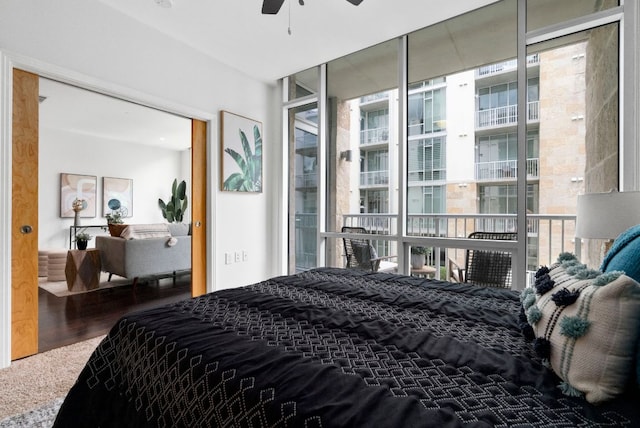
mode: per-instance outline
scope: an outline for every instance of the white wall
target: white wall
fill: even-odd
[[[69,226],[73,225],[73,218],[60,218],[60,173],[68,173],[97,176],[96,201],[96,217],[92,218],[84,217],[80,218],[80,225],[102,225],[106,224],[102,209],[102,177],[128,178],[133,180],[133,205],[132,216],[124,219],[126,224],[166,223],[157,204],[158,197],[166,201],[170,198],[173,179],[184,180],[190,185],[190,163],[183,163],[184,152],[137,144],[106,140],[91,136],[51,130],[41,128],[39,135],[39,185],[38,228],[39,248],[69,248]],[[92,228],[87,230],[93,237],[101,231]],[[92,240],[89,244],[91,248],[96,241]]]
[[[207,121],[209,134],[208,203],[209,290],[245,285],[281,273],[280,248],[282,242],[279,218],[282,195],[281,174],[282,162],[280,125],[281,113],[279,94],[275,82],[261,82],[204,55],[96,1],[70,0],[52,2],[33,0],[0,0],[0,61],[2,65],[0,115],[4,127],[0,132],[0,152],[7,153],[11,143],[10,133],[5,131],[11,121],[9,117],[11,85],[8,72],[13,65],[52,78],[158,107],[164,110]],[[264,169],[263,194],[245,194],[223,193],[219,191],[219,135],[218,112],[223,109],[261,121],[264,135],[263,154]],[[0,160],[0,240],[0,337],[0,368],[9,364],[10,330],[10,159],[3,155]],[[249,262],[224,265],[224,253],[241,249],[249,250]]]

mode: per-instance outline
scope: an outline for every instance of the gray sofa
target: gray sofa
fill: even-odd
[[[170,237],[156,237],[140,239],[125,239],[121,237],[101,236],[96,236],[96,247],[100,252],[102,271],[128,278],[132,278],[135,285],[140,277],[150,276],[175,275],[178,271],[191,270],[191,236],[177,233],[172,229],[172,238],[176,241],[172,247],[167,244]]]

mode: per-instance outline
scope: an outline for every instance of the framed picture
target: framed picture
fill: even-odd
[[[262,192],[262,123],[248,118],[225,111],[221,111],[221,190],[236,192]]]
[[[63,218],[71,218],[75,217],[74,204],[79,213],[79,217],[91,218],[96,217],[96,196],[97,178],[96,176],[60,173],[60,216]]]
[[[126,217],[131,217],[133,214],[133,184],[132,179],[120,178],[103,177],[103,216],[113,212],[119,212],[123,218]]]

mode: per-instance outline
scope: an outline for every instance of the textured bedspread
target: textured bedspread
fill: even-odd
[[[517,293],[394,275],[325,268],[290,276],[275,278],[250,286],[222,291],[124,317],[113,328],[90,359],[59,412],[55,427],[116,427],[137,426],[162,427],[384,427],[509,426],[572,427],[581,426],[640,426],[639,397],[627,397],[596,408],[579,399],[565,396],[557,389],[558,380],[537,358],[518,328],[519,299]]]

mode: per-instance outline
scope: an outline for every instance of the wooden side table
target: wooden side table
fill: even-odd
[[[99,250],[95,249],[90,249],[86,250],[69,250],[67,254],[67,260],[65,270],[65,274],[69,291],[82,291],[95,289],[99,287],[101,271],[101,262]]]

